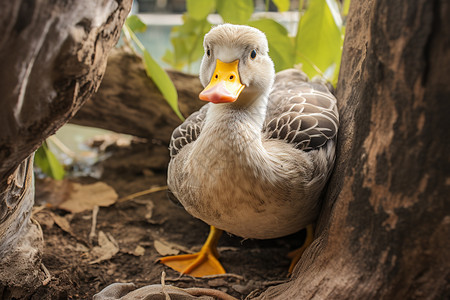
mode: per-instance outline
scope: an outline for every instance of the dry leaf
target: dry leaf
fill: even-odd
[[[74,235],[71,228],[69,221],[64,217],[57,215],[52,212],[50,212],[50,214],[52,217],[55,223],[64,231],[72,235]]]
[[[170,255],[175,255],[179,254],[180,251],[177,249],[173,247],[176,245],[165,242],[164,243],[158,240],[155,240],[154,242],[154,246],[156,250],[159,254],[163,256]]]
[[[92,210],[96,206],[109,206],[115,203],[118,198],[118,196],[114,189],[110,186],[103,182],[97,182],[93,184],[82,185],[77,183],[72,183],[71,193],[68,195],[67,200],[60,204],[59,208],[75,213],[81,212],[87,210]]]
[[[119,248],[118,244],[111,234],[109,233],[105,234],[103,231],[99,231],[98,238],[98,240],[99,246],[94,247],[91,252],[92,257],[96,257],[98,258],[88,263],[93,264],[98,263],[102,261],[111,259],[113,256],[119,252]]]
[[[80,252],[85,252],[83,253],[90,251],[88,250],[90,249],[82,244],[78,243],[74,246],[73,246],[69,244],[65,245],[66,249],[73,251]]]
[[[133,255],[138,256],[143,256],[145,253],[145,248],[141,247],[143,246],[138,245],[133,252]]]
[[[35,188],[35,200],[37,204],[45,205],[49,205],[54,207],[58,207],[61,203],[67,200],[72,190],[72,183],[69,179],[60,180],[56,180],[49,178],[45,178],[43,179],[36,179]]]

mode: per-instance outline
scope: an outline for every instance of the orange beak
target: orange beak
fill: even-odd
[[[204,101],[214,102],[215,104],[220,103],[228,103],[236,101],[245,86],[240,81],[238,69],[239,60],[236,60],[230,63],[225,63],[217,59],[216,63],[216,67],[212,77],[209,83],[201,93],[200,92],[199,98]]]

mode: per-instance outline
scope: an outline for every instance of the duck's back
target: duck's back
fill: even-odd
[[[269,97],[264,129],[267,139],[272,139],[283,140],[290,144],[294,144],[297,149],[307,151],[325,147],[328,141],[335,141],[339,124],[339,119],[336,99],[326,86],[320,82],[311,82],[303,72],[295,69],[290,69],[277,73],[274,85],[271,93]]]

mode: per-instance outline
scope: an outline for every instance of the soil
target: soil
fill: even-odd
[[[304,238],[304,231],[283,238],[268,240],[244,240],[238,237],[224,234],[219,243],[220,260],[228,273],[222,276],[215,276],[204,278],[195,278],[185,275],[180,277],[179,273],[155,261],[162,256],[155,248],[155,241],[165,243],[175,249],[182,249],[181,253],[199,250],[208,235],[209,226],[201,221],[191,216],[183,209],[170,201],[165,190],[118,202],[108,207],[100,207],[97,217],[96,238],[90,241],[89,236],[92,225],[93,211],[70,213],[60,209],[51,200],[48,193],[48,180],[36,180],[36,206],[41,210],[33,216],[42,226],[45,242],[45,249],[42,259],[51,276],[50,282],[38,289],[31,299],[89,299],[108,285],[117,282],[133,282],[137,287],[161,283],[162,272],[166,272],[165,283],[179,287],[206,287],[220,290],[242,300],[253,291],[264,290],[269,286],[288,281],[287,272],[291,260],[287,256],[288,252],[301,246]],[[83,183],[104,182],[113,187],[121,198],[140,191],[146,190],[153,186],[166,186],[166,169],[169,158],[166,146],[149,143],[137,142],[125,147],[113,146],[107,149],[113,155],[94,166],[103,171],[100,178],[80,177],[68,179]],[[120,250],[110,258],[97,263],[92,263],[92,249],[98,245],[97,238],[100,231],[113,237]],[[64,230],[48,217],[52,215],[62,217],[68,221],[70,228]]]

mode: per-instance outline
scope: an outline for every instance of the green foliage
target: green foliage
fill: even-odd
[[[325,71],[330,67],[338,68],[337,64],[340,59],[341,54],[342,38],[341,31],[337,24],[339,21],[334,18],[331,10],[332,6],[327,3],[332,1],[320,0],[310,0],[309,6],[299,23],[295,44],[296,58],[295,63],[302,63],[303,71],[311,77],[318,75],[324,75]],[[337,81],[337,79],[328,77],[331,82]]]
[[[130,15],[126,20],[126,25],[131,31],[135,33],[138,32],[145,32],[147,28],[146,24],[141,21],[138,16],[134,15]]]
[[[290,0],[272,0],[273,2],[277,7],[278,11],[283,12],[288,11],[290,6]],[[267,5],[269,2],[269,0],[266,0]]]
[[[245,24],[250,18],[253,12],[254,8],[253,0],[217,0],[217,11],[221,16],[225,22],[235,24]]]
[[[126,20],[123,30],[129,44],[131,45],[130,41],[131,39],[142,53],[143,57],[144,66],[146,73],[153,81],[170,106],[181,120],[185,120],[178,108],[178,95],[175,86],[166,72],[157,63],[150,54],[149,52],[142,44],[135,34],[135,32],[141,32],[146,30],[146,26],[137,16],[133,15]]]
[[[346,17],[348,14],[350,4],[350,0],[344,0],[341,11],[342,16]]]
[[[343,6],[339,9],[340,4],[335,0],[309,0],[307,9],[303,11],[303,0],[299,0],[299,11],[301,16],[296,37],[290,37],[285,27],[272,19],[264,18],[257,20],[250,20],[254,7],[252,0],[187,0],[187,13],[183,16],[184,24],[173,28],[171,34],[171,40],[174,50],[165,52],[163,60],[175,68],[182,69],[187,65],[199,60],[203,54],[202,37],[210,30],[211,25],[206,19],[209,13],[216,10],[225,22],[237,24],[246,24],[257,28],[266,33],[270,49],[269,53],[274,62],[276,71],[290,68],[297,64],[301,64],[303,70],[311,78],[317,75],[323,76],[335,85],[337,83],[344,32],[341,16],[347,14],[350,0],[344,0]],[[280,12],[289,10],[290,0],[272,0]],[[266,11],[268,8],[269,0],[266,0]]]
[[[259,20],[251,21],[247,24],[260,30],[266,34],[268,40],[269,48],[270,49],[269,54],[273,61],[274,61],[276,72],[292,67],[294,63],[294,52],[293,41],[288,35],[286,28],[277,22],[271,19],[261,19]]]
[[[41,169],[43,173],[50,177],[54,179],[59,180],[64,179],[65,171],[61,163],[57,159],[54,154],[50,151],[46,142],[44,142],[40,148],[35,152],[35,156],[34,161],[37,166]]]
[[[216,2],[215,1],[207,0],[187,0],[186,4],[187,8],[187,11],[190,17],[196,20],[201,20],[206,19],[207,16],[214,11],[216,6]]]
[[[171,34],[171,42],[174,47],[174,52],[167,50],[162,59],[169,64],[178,69],[182,69],[186,65],[190,65],[201,58],[203,54],[203,46],[202,44],[204,35],[211,29],[211,25],[206,18],[199,20],[197,20],[188,13],[183,16],[183,25],[173,27]]]

